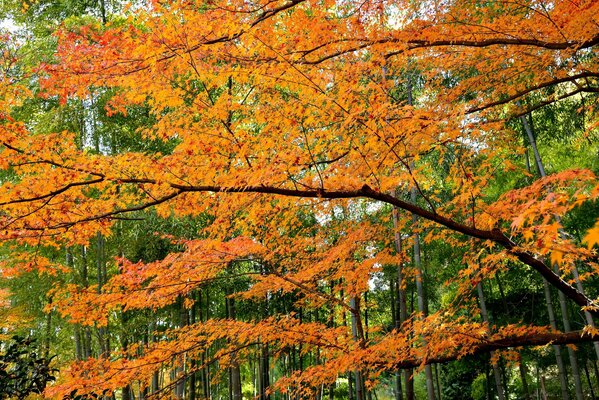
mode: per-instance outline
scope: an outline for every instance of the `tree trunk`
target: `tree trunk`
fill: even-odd
[[[543,178],[547,176],[537,145],[532,125],[532,117],[530,125],[524,116],[520,116],[521,120],[528,137],[530,144],[534,154],[538,172],[541,177]],[[576,285],[577,289],[580,293],[585,294],[576,265],[573,265],[572,272]],[[583,310],[587,324],[590,326],[595,327],[593,318],[589,311]],[[593,342],[593,344],[596,356],[599,360],[599,342]],[[561,227],[559,230],[560,236],[567,236]],[[556,215],[556,222],[561,223],[560,217]],[[562,292],[560,290],[561,296],[564,296]],[[555,272],[559,274],[559,269]]]
[[[570,362],[572,370],[572,376],[574,381],[576,398],[578,400],[583,400],[583,395],[579,369],[576,355],[574,351],[571,347],[567,347]],[[558,297],[561,309],[562,314],[562,318],[565,332],[571,332],[571,329],[568,311],[565,297],[562,292],[558,292]],[[557,266],[555,266],[556,271],[558,271]]]
[[[151,393],[153,394],[157,393],[160,389],[160,382],[159,371],[155,371],[152,376],[151,381]],[[156,333],[156,318],[152,318],[148,333],[152,343],[154,343],[158,340]]]
[[[520,354],[518,359],[520,376],[521,377],[523,392],[523,398],[526,400],[532,400],[530,393],[530,391],[528,385],[527,374],[528,376],[526,365],[523,360],[521,354]]]
[[[74,336],[75,344],[76,356],[76,360],[79,361],[83,360],[82,338],[81,333],[81,328],[79,324],[75,324],[74,327]]]
[[[560,382],[561,394],[562,400],[568,400],[569,396],[567,378],[562,356],[561,351],[561,347],[558,345],[553,345],[554,352],[556,357],[556,362],[558,370],[558,375]],[[557,325],[552,301],[551,296],[551,292],[549,284],[546,280],[543,280],[544,286],[545,299],[549,317],[550,323],[553,330],[557,330]]]
[[[505,396],[501,380],[501,374],[497,363],[493,363],[492,366],[495,383],[496,388],[499,400],[505,400]],[[489,324],[489,322],[483,290],[482,289],[482,284],[479,282],[477,285],[477,289],[480,305],[480,309],[482,318],[485,323]],[[494,352],[490,352],[491,358],[492,358]]]
[[[196,400],[197,386],[197,374],[196,370],[197,366],[197,359],[193,358],[190,362],[190,368],[193,370],[189,377],[189,389],[188,394],[189,392],[188,400]],[[196,301],[195,301],[191,308],[189,316],[189,323],[192,325],[196,323],[197,317],[197,309],[199,306]],[[194,297],[196,297],[196,293],[192,292],[191,296],[193,300],[196,300]]]
[[[437,400],[441,400],[442,398],[442,389],[440,380],[439,375],[439,370],[441,367],[441,365],[439,364],[434,364],[434,369],[436,380],[437,396]]]
[[[103,236],[98,231],[96,239],[96,251],[97,279],[97,290],[98,294],[102,293],[103,286],[106,281],[106,273],[105,250],[105,241]],[[108,335],[108,327],[99,327],[97,331],[100,353],[102,357],[109,358],[110,349]]]
[[[524,115],[520,118],[533,152],[536,167],[540,177],[546,177],[546,173],[544,167],[536,142],[535,136],[531,125]],[[562,395],[562,399],[565,400],[569,398],[567,387],[567,380],[559,346],[554,346],[560,381]],[[577,399],[580,400],[581,393],[580,376],[575,355],[569,347],[568,350],[569,356],[572,367],[572,372],[576,390]],[[546,301],[550,320],[553,319],[553,322],[550,321],[553,329],[557,329],[551,298],[550,290],[548,282],[544,279]],[[562,313],[562,317],[564,324],[564,329],[568,332],[570,326],[564,294],[558,290],[558,297]]]
[[[240,367],[237,358],[237,354],[235,351],[231,356],[232,361],[231,362],[232,366],[230,368],[230,398],[234,400],[242,400],[242,395],[241,378]],[[232,298],[227,298],[228,318],[231,319],[235,319],[236,317],[235,300]]]
[[[78,323],[73,325],[74,332],[75,352],[76,360],[80,361],[83,359],[82,336],[81,331],[81,327]],[[75,272],[74,259],[72,254],[70,248],[66,248],[66,264],[70,271]]]
[[[398,291],[396,287],[396,281],[392,277],[389,281],[389,286],[391,302],[390,301],[391,309],[391,317],[394,322],[394,325],[397,330],[399,330],[398,323],[400,320],[398,311],[396,311],[396,305],[398,302],[396,299],[396,294]],[[394,374],[394,378],[393,391],[395,400],[403,400],[403,393],[401,379],[401,370],[397,370]]]
[[[125,332],[128,316],[126,311],[121,311],[121,326],[124,331],[121,337],[121,347],[123,351],[126,351],[129,345],[128,337]],[[122,396],[122,400],[131,400],[131,385],[126,385],[121,388]]]
[[[261,347],[259,366],[260,395],[259,400],[270,400],[270,395],[268,389],[270,385],[270,368],[269,351],[269,347],[267,343],[264,343],[260,345]],[[270,314],[269,305],[269,296],[267,295],[264,300],[264,309],[262,315],[263,318],[267,318]],[[260,272],[264,274],[264,266],[260,265]]]
[[[413,255],[416,272],[416,283],[418,299],[418,309],[421,314],[426,317],[424,293],[422,278],[422,270],[420,248],[420,237],[418,232],[414,232],[413,237],[414,235]],[[425,370],[427,393],[428,400],[435,400],[435,394],[433,382],[432,370],[430,365],[426,365]],[[412,80],[410,75],[407,76],[407,101],[408,105],[413,106]],[[410,195],[412,203],[416,204],[417,199],[416,188],[412,187],[410,191]],[[412,219],[415,228],[417,224],[418,218],[415,214],[412,214]],[[414,169],[414,163],[411,161],[410,168]]]
[[[403,288],[404,284],[403,269],[402,263],[399,263],[397,267],[397,275],[396,314],[395,326],[397,330],[401,329],[401,324],[407,319],[408,311],[407,313],[406,293]],[[412,376],[412,369],[404,369],[402,372],[404,380],[404,384],[406,389],[406,400],[414,400],[414,390]],[[395,234],[395,244],[397,254],[402,254],[402,241],[400,233],[398,229],[398,214],[399,210],[394,206],[393,213],[393,219]]]
[[[350,297],[350,308],[352,309],[351,318],[351,323],[353,341],[359,342],[362,338],[360,334],[361,329],[360,328],[359,314],[360,312],[359,301],[354,297]],[[355,396],[356,400],[364,400],[363,386],[362,379],[362,375],[359,370],[355,370],[354,373],[355,383],[354,381],[355,391]]]
[[[50,352],[50,345],[52,334],[52,312],[50,309],[46,314],[46,320],[45,335],[43,345],[43,356],[48,359]],[[50,295],[47,300],[48,305],[52,304],[52,298]]]
[[[541,398],[544,400],[548,400],[548,396],[547,393],[545,386],[545,377],[541,375],[540,382]]]
[[[591,396],[592,400],[594,400],[596,399],[589,373],[588,368],[586,360],[583,364],[583,366],[587,380],[588,386],[589,384],[589,389]]]
[[[420,245],[420,235],[416,230],[413,235],[414,239],[413,252],[414,261],[416,276],[416,285],[418,300],[418,309],[422,316],[422,317],[426,317],[426,313],[422,273],[422,269]],[[426,365],[425,368],[427,395],[428,400],[435,400],[435,393],[433,379],[432,369],[430,365]],[[416,204],[416,190],[413,186],[410,192],[412,202]],[[418,220],[417,216],[413,213],[412,216],[414,227],[416,227]]]
[[[261,344],[261,350],[259,364],[259,387],[260,391],[259,396],[260,400],[269,400],[271,395],[267,392],[270,384],[269,369],[269,355],[268,344]]]
[[[202,391],[203,397],[207,399],[211,398],[210,373],[210,369],[208,365],[206,365],[206,359],[208,355],[207,349],[201,353],[200,359],[202,366],[201,371]],[[210,307],[209,293],[207,289],[204,292],[206,296],[202,296],[202,291],[198,291],[199,316],[201,321],[206,321],[209,319],[210,311],[209,305]],[[203,297],[205,298],[204,315],[202,318],[202,302]]]
[[[592,363],[592,364],[594,371],[595,375],[595,379],[596,381],[599,380],[599,370],[597,366],[597,360],[593,360]]]
[[[103,26],[107,24],[107,16],[105,0],[99,0],[100,10],[100,14]]]
[[[89,326],[85,326],[82,346],[83,354],[83,358],[86,359],[90,358],[92,355],[92,344],[91,331]],[[87,262],[87,250],[85,246],[81,246],[81,251],[82,263],[81,267],[82,281],[84,287],[89,287],[88,269]]]

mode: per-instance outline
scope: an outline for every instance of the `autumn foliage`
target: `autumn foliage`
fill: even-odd
[[[35,249],[86,246],[102,237],[118,238],[128,226],[144,226],[146,217],[198,221],[193,237],[150,231],[144,233],[168,243],[172,253],[153,261],[125,258],[122,251],[105,259],[116,271],[100,284],[56,280],[48,307],[78,326],[104,328],[118,315],[147,309],[155,311],[179,303],[184,310],[192,310],[203,287],[230,280],[241,282],[227,293],[227,301],[256,305],[263,313],[242,319],[230,313],[183,322],[147,341],[74,363],[46,393],[51,397],[117,390],[128,385],[151,386],[152,376],[166,365],[174,367],[173,385],[209,364],[225,372],[268,349],[272,358],[282,358],[298,345],[302,354],[319,354],[314,364],[278,377],[267,393],[293,392],[308,399],[349,371],[361,371],[368,389],[385,373],[504,348],[589,341],[599,333],[590,323],[580,332],[559,332],[550,327],[521,324],[494,326],[480,319],[475,285],[510,269],[533,271],[582,310],[599,315],[596,300],[580,288],[598,276],[599,219],[577,235],[565,230],[563,220],[580,207],[598,202],[599,186],[595,172],[578,163],[538,178],[522,161],[527,150],[519,121],[543,107],[583,98],[584,125],[573,146],[595,146],[598,136],[599,47],[598,2],[589,0],[565,1],[331,1],[327,0],[211,1],[153,1],[127,9],[105,23],[61,24],[53,35],[57,47],[50,60],[24,69],[18,79],[5,74],[1,87],[0,165],[6,176],[0,187],[0,237],[15,255],[1,268],[8,277],[36,269],[46,274],[69,273],[69,261],[46,258]],[[403,267],[403,288],[419,276],[411,258],[415,232],[426,246],[438,242],[448,244],[461,266],[445,283],[454,296],[426,315],[416,311],[395,328],[365,320],[366,294],[385,268]],[[35,98],[58,102],[57,107],[92,99],[98,92],[108,96],[106,118],[126,118],[143,110],[145,120],[133,132],[137,145],[126,148],[101,143],[95,147],[73,130],[49,132],[10,113]],[[282,310],[267,307],[272,298],[289,298],[292,306]],[[305,321],[300,312],[328,312],[320,321]]]

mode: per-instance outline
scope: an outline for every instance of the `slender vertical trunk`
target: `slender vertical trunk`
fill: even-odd
[[[558,345],[553,345],[554,352],[556,357],[556,361],[560,383],[561,393],[562,400],[568,400],[569,396],[567,378],[562,356],[561,351],[561,347]],[[549,284],[546,280],[543,280],[544,286],[545,299],[549,317],[550,323],[553,330],[557,330],[557,325],[552,301],[551,296],[551,292]]]
[[[127,312],[122,310],[121,313],[121,325],[124,329],[121,338],[121,348],[124,353],[127,350],[129,345],[129,339],[126,333],[126,327],[128,319]],[[122,400],[131,400],[131,385],[126,385],[121,388],[122,396],[121,396]]]
[[[84,358],[87,359],[91,357],[92,357],[92,339],[91,330],[89,326],[86,326],[84,330],[85,331],[84,340],[84,347],[83,345],[84,353]]]
[[[267,392],[270,384],[269,369],[269,349],[268,344],[262,344],[261,348],[259,364],[260,397],[259,395],[260,400],[269,400],[271,395]]]
[[[369,339],[369,324],[368,301],[368,289],[364,293],[364,339],[367,340]],[[362,376],[362,391],[365,395],[368,400],[372,400],[373,396],[372,390],[367,389],[364,378]]]
[[[503,290],[503,286],[501,282],[500,274],[498,272],[496,276],[495,274],[495,279],[497,282],[497,287],[499,290],[499,295],[501,298],[501,303],[503,304],[503,308],[507,311],[507,301],[505,296],[505,292]],[[505,369],[503,365],[500,366],[501,376],[501,381],[503,385],[503,393],[508,393],[507,383],[508,379],[505,375]],[[489,280],[489,284],[491,283]],[[482,286],[481,284],[481,288],[482,290]]]
[[[401,371],[397,370],[394,375],[394,394],[395,400],[402,400],[403,398],[402,382]]]
[[[508,380],[507,376],[506,375],[506,369],[504,364],[502,362],[499,366],[501,374],[503,387],[503,391],[509,398],[509,392],[507,384]]]
[[[573,276],[575,280],[577,288],[579,292],[584,294],[585,292],[582,285],[576,265],[574,265],[572,269]],[[590,326],[594,328],[595,324],[592,315],[587,311],[583,311],[585,317],[586,323]],[[595,352],[596,357],[599,359],[599,342],[593,342],[593,345]]]
[[[258,380],[257,365],[256,358],[252,356],[251,365],[252,378],[253,386],[253,398],[257,398],[258,394],[258,388],[259,384]]]
[[[548,400],[548,397],[545,385],[545,377],[542,375],[540,379],[540,383],[541,397],[543,400]]]
[[[121,326],[122,330],[121,337],[121,347],[123,352],[127,352],[129,345],[128,324],[130,315],[122,306],[120,315],[121,319]],[[122,389],[122,400],[130,400],[131,398],[135,398],[131,385],[127,384]],[[115,233],[119,246],[118,251],[119,257],[124,258],[124,255],[122,247],[122,241],[120,225],[116,225]],[[105,264],[107,263],[103,262],[103,274],[106,278]],[[145,397],[146,393],[145,394],[146,389],[144,388],[144,392],[140,392],[140,397]],[[146,346],[147,344],[147,335],[144,335],[143,339]],[[123,272],[119,267],[119,273]],[[134,337],[132,341],[136,341]]]
[[[587,380],[588,385],[592,400],[594,400],[596,399],[592,384],[589,372],[586,360],[583,364],[583,369],[584,369]]]
[[[173,361],[173,366],[171,372],[172,379],[176,382],[173,388],[173,397],[177,399],[181,399],[184,397],[185,387],[185,379],[180,377],[185,374],[185,363],[184,354],[179,354]],[[183,299],[181,295],[179,295],[176,300],[175,307],[172,311],[172,324],[180,328],[184,327],[187,323],[186,311],[183,304]]]
[[[391,316],[393,322],[396,329],[398,329],[398,324],[399,318],[398,313],[395,305],[397,302],[395,297],[395,293],[397,292],[396,284],[395,280],[391,278],[389,281],[389,292],[390,296]],[[394,372],[393,383],[393,392],[395,400],[403,400],[403,393],[401,379],[401,370],[399,369]]]
[[[535,160],[535,164],[540,177],[546,177],[546,172],[545,172],[541,157],[536,144],[536,140],[534,135],[532,126],[529,123],[525,116],[521,116],[520,119],[528,138],[530,146],[533,151],[533,155]]]
[[[401,325],[407,318],[408,312],[407,314],[406,294],[404,288],[403,266],[401,262],[397,265],[397,275],[396,314],[395,326],[397,330],[401,329]],[[405,369],[401,372],[403,375],[404,383],[406,390],[406,400],[414,400],[414,390],[412,376],[412,369]],[[401,255],[402,251],[402,241],[398,226],[398,208],[393,208],[393,219],[395,235],[395,242],[396,252]],[[401,380],[399,380],[400,371],[396,371],[396,377],[398,387],[401,387]]]
[[[197,374],[196,370],[197,366],[197,359],[194,357],[190,362],[190,367],[192,371],[189,377],[189,387],[188,391],[189,395],[188,400],[196,400],[197,382]],[[190,325],[196,324],[197,315],[197,311],[198,303],[194,302],[190,310],[189,317],[189,321]],[[196,296],[195,292],[191,292],[191,297],[194,301],[194,297]]]
[[[503,306],[506,311],[508,310],[508,307],[505,293],[503,287],[502,281],[500,277],[500,273],[498,272],[495,276],[495,278],[500,294]]]
[[[230,398],[234,400],[242,400],[241,376],[240,367],[237,358],[237,354],[238,353],[234,352],[231,357],[232,358],[230,370]],[[228,318],[235,319],[236,317],[235,300],[232,298],[227,298]]]
[[[599,380],[599,370],[597,366],[597,360],[593,360],[592,363],[592,364],[594,371],[595,375],[595,379],[596,381]]]
[[[208,399],[212,397],[211,379],[211,375],[210,366],[206,364],[206,360],[209,356],[209,350],[204,350],[201,355],[202,371],[202,377],[203,393],[204,397]],[[207,321],[210,317],[210,298],[208,288],[204,292],[205,303],[204,308],[204,317],[203,321]],[[201,290],[198,294],[198,298],[201,305],[202,303]],[[202,314],[200,311],[200,319]]]
[[[121,399],[124,400],[130,400],[132,399],[131,392],[131,388],[128,384],[121,389]]]
[[[520,118],[532,150],[535,161],[535,165],[540,177],[546,177],[546,173],[542,161],[536,142],[535,136],[531,125],[524,115]],[[563,363],[560,346],[555,345],[553,346],[556,357],[556,362],[558,369],[561,391],[562,400],[568,400],[569,397],[566,372]],[[550,288],[548,282],[544,279],[544,289],[547,308],[552,328],[556,330],[557,328],[552,302]],[[558,295],[562,311],[564,322],[567,320],[567,325],[569,325],[568,316],[563,314],[565,307],[565,299],[561,290]],[[573,372],[573,377],[575,381],[575,385],[579,388],[580,384],[579,374],[576,368],[572,364]],[[569,348],[570,358],[572,362],[572,352]],[[574,358],[574,364],[576,364],[575,357]]]
[[[440,400],[442,399],[442,394],[441,396],[442,389],[439,374],[439,370],[441,367],[442,366],[438,364],[434,364],[434,369],[436,380],[437,395],[437,399]]]
[[[355,394],[353,386],[353,379],[351,371],[347,371],[348,388],[349,396],[349,400],[354,400],[355,398],[354,396]],[[347,318],[346,313],[344,310],[342,313],[342,325],[347,328]],[[344,299],[344,291],[342,290],[341,289],[340,294],[341,299]],[[300,355],[300,361],[301,359],[301,353]],[[301,314],[300,312],[300,316],[301,318]]]
[[[75,352],[76,360],[81,361],[83,357],[82,338],[81,327],[79,324],[74,324],[73,329],[74,327],[74,332]],[[73,255],[71,252],[70,248],[66,248],[66,264],[70,271],[75,272],[74,261]]]
[[[147,400],[150,393],[150,388],[148,383],[151,385],[151,379],[150,382],[141,382],[140,380],[139,391],[139,400]],[[150,340],[149,330],[151,326],[151,321],[146,327],[146,328],[141,336],[141,340],[142,342],[143,348],[148,348]]]
[[[400,303],[398,301],[396,298],[396,294],[398,291],[396,286],[397,280],[391,277],[388,282],[389,285],[390,307],[391,320],[393,321],[393,324],[396,329],[398,328],[397,323],[400,319],[398,313],[399,313],[396,309],[396,305]]]
[[[107,24],[107,16],[105,0],[99,0],[100,6],[100,14],[103,26]]]
[[[422,316],[422,317],[426,317],[426,313],[422,272],[422,268],[420,244],[420,235],[416,230],[414,233],[413,255],[416,275],[416,285],[418,301],[418,309]],[[432,368],[430,364],[425,365],[425,370],[427,393],[428,400],[435,400],[435,393],[433,381]],[[416,201],[416,190],[413,186],[411,190],[411,199],[414,204]],[[416,226],[418,219],[416,215],[412,214],[414,226]]]
[[[425,317],[425,305],[424,292],[422,278],[422,269],[420,247],[420,236],[417,231],[413,233],[414,238],[413,253],[416,274],[416,283],[418,299],[418,309]],[[427,394],[428,400],[435,400],[435,394],[433,382],[432,369],[429,363],[425,367]],[[407,101],[410,106],[413,106],[413,98],[411,74],[407,78]],[[416,188],[412,187],[410,191],[410,195],[412,203],[416,203],[417,197]],[[412,214],[412,219],[415,228],[417,224],[418,218],[415,214]],[[412,161],[410,168],[414,169],[414,164]]]
[[[577,400],[583,400],[583,395],[579,369],[576,355],[574,351],[571,347],[567,347],[570,362],[572,370],[572,376],[574,381],[575,387],[575,392]],[[562,292],[558,292],[558,297],[562,313],[562,317],[565,331],[570,333],[571,329],[567,306],[565,297]]]
[[[81,328],[79,324],[75,324],[74,327],[75,351],[76,349],[76,360],[80,361],[83,360],[82,338],[81,335]]]
[[[540,391],[540,378],[539,365],[539,361],[537,357],[536,364],[536,369],[535,367],[536,372],[535,377],[536,375],[536,396],[537,400],[540,400],[541,396]]]
[[[518,361],[519,365],[519,371],[522,383],[523,393],[523,398],[526,400],[532,400],[529,389],[527,376],[528,374],[525,362],[523,360],[521,355],[520,353]]]
[[[44,341],[43,346],[43,356],[48,359],[50,350],[50,345],[52,334],[52,312],[53,311],[49,310],[46,315],[46,325]],[[52,298],[51,296],[47,298],[48,305],[52,305]]]
[[[491,389],[491,385],[490,381],[488,365],[486,365],[485,368],[485,384],[486,400],[491,400],[492,396]]]
[[[495,383],[496,388],[499,400],[505,400],[505,395],[503,385],[502,387],[501,375],[498,364],[493,362],[492,366]],[[479,282],[477,285],[477,289],[480,305],[480,309],[482,318],[484,322],[488,324],[489,322],[484,295],[482,288],[482,284]],[[491,352],[491,358],[495,352]]]
[[[160,386],[159,371],[157,370],[152,374],[151,383],[151,393],[154,394],[160,390]],[[151,341],[153,343],[157,342],[156,325],[156,319],[152,317],[151,321],[148,334]]]
[[[89,326],[85,326],[84,330],[83,343],[83,358],[86,359],[90,358],[92,354],[92,344],[91,331]],[[85,246],[81,247],[82,269],[81,274],[84,287],[89,287],[88,269],[87,262],[87,250]]]
[[[270,400],[270,395],[268,391],[270,384],[270,370],[269,347],[267,343],[260,344],[261,347],[259,365],[260,394],[260,400]],[[264,309],[262,315],[263,318],[267,318],[270,314],[269,305],[269,294],[267,294],[264,300]],[[264,266],[260,266],[260,272],[264,274]]]
[[[98,294],[102,293],[103,286],[106,281],[106,272],[105,249],[105,241],[103,236],[98,231],[96,239],[96,255],[97,277],[97,290]],[[109,353],[110,351],[108,341],[108,326],[104,327],[99,327],[97,331],[100,351],[102,357],[109,357]]]
[[[519,360],[518,358],[519,367],[519,371],[523,387],[523,399],[530,400],[530,392],[528,387],[527,374],[527,370],[525,362],[522,359],[521,354],[519,354]],[[500,294],[502,301],[503,306],[505,310],[508,310],[508,307],[505,293],[503,287],[502,281],[499,272],[495,277]],[[507,380],[505,376],[505,370],[503,370],[503,375],[504,391],[507,393]],[[561,353],[560,355],[560,361],[561,359]]]
[[[96,240],[96,255],[97,277],[97,292],[101,294],[103,285],[106,281],[105,243],[104,239],[101,233],[97,231]],[[89,110],[92,124],[92,133],[94,142],[94,146],[96,153],[101,154],[101,142],[100,133],[98,127],[98,121],[95,106],[96,105],[95,96],[92,90],[90,90],[90,106]],[[108,326],[104,327],[99,327],[97,330],[97,334],[99,345],[99,352],[101,357],[109,358],[109,354],[108,333],[107,334]]]
[[[368,333],[369,327],[369,323],[368,302],[368,291],[367,289],[364,293],[364,336],[365,340],[369,340],[369,331]]]
[[[159,372],[157,371],[152,375],[151,388],[151,392],[154,393],[158,392],[160,387],[159,382]]]
[[[531,163],[530,162],[530,158],[528,150],[528,148],[526,148],[525,153],[525,162],[526,168],[529,174],[532,173]]]
[[[524,116],[520,116],[521,120],[528,137],[531,147],[533,151],[539,175],[543,178],[547,176],[537,145],[532,125],[532,118],[529,122]],[[576,284],[577,290],[581,293],[585,294],[576,265],[573,265],[572,271]],[[585,319],[589,326],[595,327],[594,321],[592,316],[589,311],[584,311]],[[599,358],[599,342],[593,342],[593,344],[596,356]],[[565,232],[560,227],[560,235],[565,237]],[[561,223],[559,216],[556,216],[557,223]],[[561,297],[564,294],[560,291]]]
[[[361,330],[359,324],[360,324],[359,317],[360,309],[359,304],[359,300],[355,297],[352,296],[350,299],[350,308],[352,309],[351,318],[351,324],[353,340],[357,342],[363,339],[360,334]],[[364,400],[363,386],[362,381],[362,373],[358,370],[354,370],[355,386],[355,390],[356,400]]]

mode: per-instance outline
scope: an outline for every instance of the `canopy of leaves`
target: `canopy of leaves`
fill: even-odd
[[[61,317],[78,342],[76,362],[47,393],[56,396],[152,387],[156,373],[171,368],[170,380],[156,393],[165,393],[201,370],[235,371],[257,359],[272,357],[283,370],[272,385],[262,384],[262,393],[293,391],[308,399],[352,370],[361,372],[369,389],[386,373],[510,347],[589,341],[599,334],[590,319],[582,332],[559,332],[531,311],[518,319],[509,317],[507,307],[519,293],[533,297],[544,280],[569,300],[576,311],[599,315],[596,299],[599,183],[597,179],[599,2],[589,0],[481,1],[457,0],[446,2],[369,0],[153,1],[130,5],[116,14],[117,3],[89,2],[72,9],[48,2],[27,2],[23,22],[45,14],[62,22],[43,46],[44,62],[27,57],[32,48],[6,35],[0,90],[0,171],[0,238],[11,250],[1,270],[5,278],[19,282],[26,273],[46,274],[53,287],[43,295],[49,333],[53,317]],[[476,287],[506,275],[510,280],[508,291],[500,288],[503,307],[490,303],[494,324],[481,319]],[[372,304],[402,298],[415,289],[422,304],[411,304],[409,314],[399,318],[401,305]],[[97,332],[97,347],[92,349],[91,331]]]

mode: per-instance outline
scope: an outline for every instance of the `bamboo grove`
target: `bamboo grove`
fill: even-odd
[[[599,315],[599,186],[596,175],[599,170],[599,2],[591,0],[435,1],[393,0],[114,1],[5,1],[0,8],[12,28],[1,34],[0,139],[1,340],[27,333],[57,373],[42,395],[50,398],[288,399],[594,399],[599,390],[599,333],[593,320]]]

